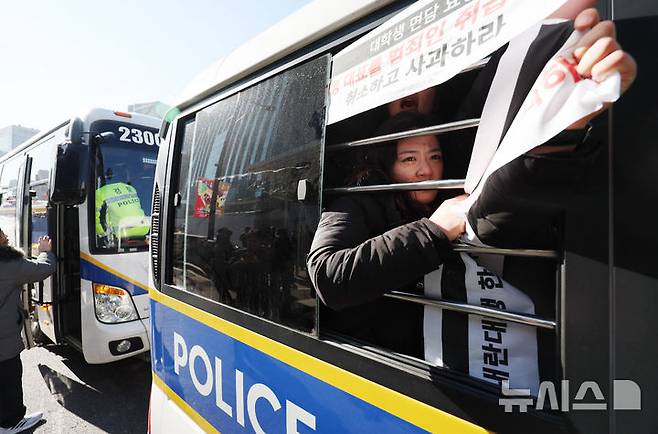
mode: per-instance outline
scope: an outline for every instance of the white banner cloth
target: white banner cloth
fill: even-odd
[[[510,89],[515,80],[496,79],[505,75],[500,73],[508,68],[505,63],[522,64],[524,52],[522,44],[529,44],[540,29],[535,26],[510,43],[510,49],[501,59],[501,64],[489,92],[482,115],[481,125],[477,133],[465,185],[465,191],[471,194],[463,204],[465,213],[480,195],[487,180],[492,173],[521,155],[540,145],[564,130],[578,120],[602,108],[604,103],[617,101],[620,93],[620,74],[615,73],[599,84],[591,79],[580,77],[576,71],[573,53],[582,34],[574,32],[543,69],[510,126],[504,138],[500,141],[502,126],[500,111],[507,113],[506,106],[501,108],[501,101],[509,101]],[[479,243],[473,230],[467,223],[467,232],[463,239],[468,242]]]
[[[330,89],[330,100],[327,125],[373,108],[446,81],[476,62],[484,58],[537,22],[543,19],[564,4],[567,0],[545,0],[539,1],[513,0],[420,0],[399,13],[334,56]]]

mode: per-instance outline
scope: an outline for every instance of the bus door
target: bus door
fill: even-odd
[[[52,158],[52,145],[54,137],[28,150],[22,168],[22,183],[23,193],[19,195],[23,201],[20,206],[21,214],[18,219],[20,223],[20,246],[28,257],[35,258],[38,254],[38,239],[43,236],[50,235],[56,245],[54,233],[49,222],[54,214],[53,208],[49,206],[49,187],[50,169]],[[26,285],[24,299],[26,314],[26,339],[31,347],[36,342],[42,341],[44,336],[56,344],[60,339],[60,330],[57,305],[56,286],[51,276],[43,281]]]

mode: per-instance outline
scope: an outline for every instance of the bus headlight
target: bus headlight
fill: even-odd
[[[130,295],[126,290],[113,286],[102,284],[98,284],[94,283],[93,286],[96,315],[99,321],[106,323],[117,323],[130,321],[138,319],[138,316]]]

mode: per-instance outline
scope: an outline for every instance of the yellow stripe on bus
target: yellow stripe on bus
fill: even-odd
[[[168,398],[175,402],[177,406],[187,414],[200,427],[207,433],[211,433],[222,434],[214,427],[204,418],[198,413],[186,402],[170,388],[166,384],[156,373],[152,371],[152,381]]]
[[[152,299],[188,316],[218,331],[339,389],[430,432],[455,433],[487,433],[488,431],[481,427],[383,386],[278,342],[191,306],[151,288],[149,292]]]
[[[119,272],[100,262],[92,256],[85,253],[80,252],[80,257],[85,260],[110,273],[134,285],[143,289],[148,292],[149,288],[143,284]]]

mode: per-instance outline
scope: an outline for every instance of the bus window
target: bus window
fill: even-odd
[[[158,151],[156,129],[124,124],[120,122],[104,120],[95,122],[92,126],[94,132],[115,132],[115,137],[95,146],[94,185],[96,206],[94,221],[90,226],[94,232],[95,248],[107,252],[120,252],[137,249],[145,250],[148,246],[149,223],[153,186],[153,177]]]
[[[0,206],[0,227],[8,237],[10,245],[17,245],[16,232],[16,222],[17,196],[19,172],[22,159],[18,157],[5,163],[0,182],[0,189],[3,193],[2,202]]]
[[[32,224],[31,244],[32,256],[36,256],[37,241],[41,236],[48,235],[48,220],[47,209],[49,197],[49,188],[50,168],[52,164],[53,140],[48,140],[29,151],[29,156],[32,158],[29,181],[29,190],[34,191],[35,195],[32,199],[32,212],[31,216]]]
[[[318,215],[318,203],[297,201],[297,183],[302,180],[317,184],[319,173],[319,158],[322,141],[327,59],[321,58],[280,74],[207,107],[186,120],[178,137],[181,156],[178,183],[174,188],[182,199],[175,212],[171,282],[182,290],[309,332],[314,328],[315,296],[308,280],[304,258],[310,244]]]

